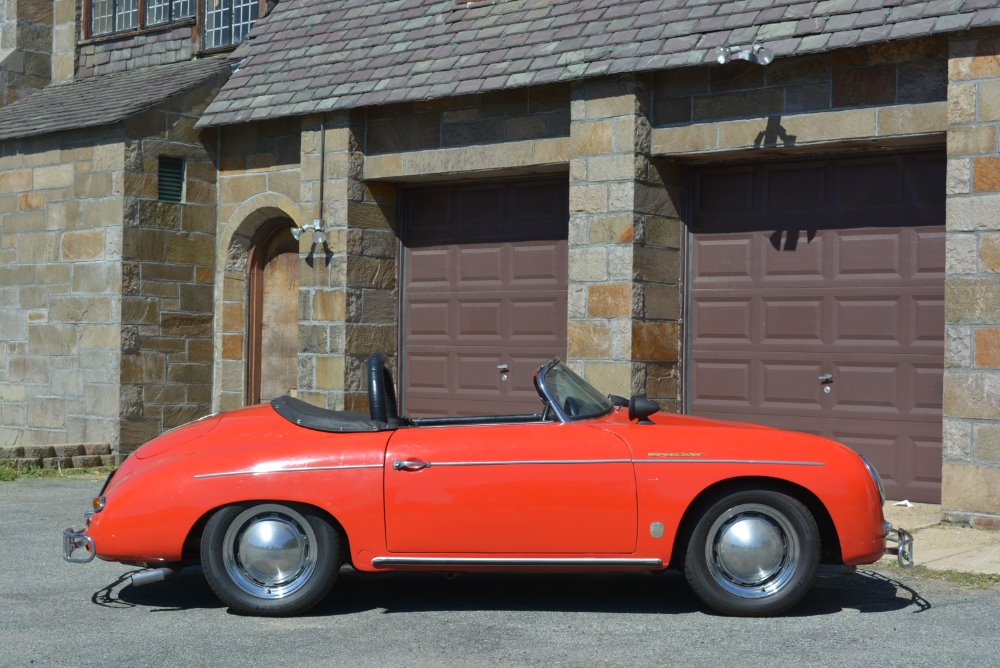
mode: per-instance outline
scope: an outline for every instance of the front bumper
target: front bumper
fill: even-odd
[[[87,535],[82,531],[78,531],[72,527],[66,529],[63,533],[63,557],[65,561],[76,563],[89,563],[96,557],[96,547],[92,538]],[[78,549],[83,549],[85,553],[78,556],[73,556]]]
[[[896,556],[900,567],[905,568],[911,568],[914,566],[913,553],[913,535],[909,532],[900,528],[895,528],[890,522],[884,522],[886,543],[891,542],[896,543],[896,547],[886,547],[886,554]]]

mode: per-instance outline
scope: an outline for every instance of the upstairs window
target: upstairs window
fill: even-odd
[[[219,48],[232,45],[243,41],[259,15],[261,0],[205,0],[205,41],[204,48],[209,49]]]
[[[196,6],[195,0],[146,0],[146,25],[150,26],[173,22],[181,19],[195,16]]]
[[[91,35],[99,35],[134,29],[138,27],[139,11],[139,0],[91,0]]]

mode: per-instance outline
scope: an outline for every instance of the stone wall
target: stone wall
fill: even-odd
[[[518,141],[569,136],[569,99],[570,89],[568,85],[553,85],[492,93],[377,107],[367,111],[366,154],[373,155],[384,153],[422,150]]]
[[[108,129],[98,132],[67,133],[57,136],[1,144],[0,155],[0,443],[7,446],[79,443],[106,443],[117,448],[119,440],[119,379],[121,364],[121,263],[125,149],[123,132]]]
[[[1000,32],[986,35],[953,37],[950,44],[948,103],[947,258],[946,305],[946,364],[944,384],[944,482],[942,503],[947,519],[1000,529],[1000,144]]]
[[[0,108],[48,84],[50,80],[52,68],[53,0],[1,0],[0,5]]]
[[[744,61],[733,61],[726,65],[673,70],[657,73],[653,87],[654,126],[660,127],[764,116],[776,116],[861,107],[924,103],[944,100],[946,96],[947,37],[933,37],[789,58],[780,58],[765,67]]]
[[[127,452],[164,431],[210,413],[212,402],[213,328],[216,228],[216,202],[215,131],[198,131],[193,127],[204,104],[215,90],[210,83],[171,100],[154,110],[128,120],[125,125],[124,225],[122,262],[121,421],[121,453]],[[158,200],[158,172],[160,155],[184,159],[183,200],[179,203]]]

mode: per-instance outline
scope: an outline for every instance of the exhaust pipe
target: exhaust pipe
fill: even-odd
[[[160,569],[145,570],[131,575],[131,585],[137,587],[142,586],[166,580],[176,575],[176,571],[171,568],[158,568]]]

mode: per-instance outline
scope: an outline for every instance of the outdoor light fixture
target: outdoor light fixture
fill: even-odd
[[[328,238],[326,232],[323,228],[321,220],[317,219],[310,224],[300,227],[293,226],[291,230],[292,236],[298,241],[301,237],[303,232],[310,231],[313,233],[313,244],[325,244]]]
[[[770,64],[774,58],[774,52],[760,44],[754,44],[750,47],[723,46],[718,48],[716,60],[721,66],[733,60],[742,60],[756,63],[763,66]]]

